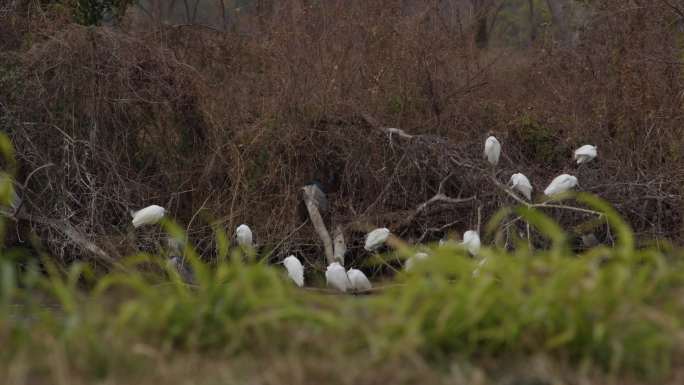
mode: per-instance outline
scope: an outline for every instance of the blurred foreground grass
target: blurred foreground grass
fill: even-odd
[[[117,378],[122,382],[145,378],[154,373],[164,377],[178,369],[173,360],[226,370],[237,379],[241,370],[251,366],[254,373],[265,374],[260,365],[267,363],[298,367],[303,362],[318,362],[321,367],[336,367],[348,373],[347,365],[384,368],[391,362],[418,362],[437,371],[451,370],[447,363],[525,362],[528,357],[546,357],[562,366],[588,373],[600,372],[610,376],[632,376],[646,381],[667,378],[674,358],[681,353],[684,270],[678,252],[635,248],[621,243],[614,248],[599,248],[577,256],[566,254],[562,245],[554,244],[549,250],[531,251],[521,244],[515,253],[485,248],[483,265],[454,248],[434,249],[433,256],[374,295],[346,296],[296,289],[286,278],[281,267],[245,262],[237,255],[229,256],[225,247],[220,263],[211,266],[200,263],[190,248],[185,249],[197,277],[197,286],[186,286],[173,270],[165,270],[163,261],[152,256],[134,256],[116,271],[96,278],[83,263],[60,269],[47,259],[25,263],[21,269],[9,258],[0,259],[0,377],[13,379],[14,383],[60,383]],[[202,373],[189,369],[185,375],[203,384]],[[558,243],[563,241],[562,235],[554,234]],[[216,364],[224,359],[230,366]]]
[[[592,197],[579,194],[577,200],[605,214],[618,240],[614,248],[600,247],[575,256],[567,246],[566,234],[549,218],[529,208],[511,209],[549,240],[550,248],[532,251],[521,240],[512,251],[485,247],[480,260],[469,257],[458,247],[435,248],[430,258],[417,264],[410,274],[400,273],[394,281],[372,295],[344,296],[294,288],[281,267],[251,261],[231,252],[223,231],[217,231],[218,264],[203,264],[189,245],[184,250],[198,284],[190,287],[160,257],[138,254],[105,275],[94,274],[85,263],[57,266],[48,258],[18,260],[14,252],[4,249],[0,255],[0,379],[2,384],[161,383],[172,384],[281,383],[521,383],[552,383],[579,382],[578,378],[661,383],[672,378],[682,352],[684,309],[684,268],[681,251],[671,248],[636,248],[631,230],[608,205]],[[165,228],[173,237],[184,238],[178,226],[166,222]],[[3,186],[1,198],[7,201],[11,187]]]

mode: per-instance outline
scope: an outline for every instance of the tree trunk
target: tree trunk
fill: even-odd
[[[556,36],[559,41],[564,45],[569,42],[568,15],[567,13],[568,9],[568,4],[563,0],[546,0],[552,18],[552,22],[555,27],[556,31]]]
[[[489,39],[489,33],[487,18],[487,12],[483,12],[478,15],[477,24],[477,31],[475,39],[478,48],[487,48]]]
[[[529,43],[531,44],[536,40],[537,36],[537,31],[535,17],[534,0],[528,0],[529,16],[530,32],[529,39]]]

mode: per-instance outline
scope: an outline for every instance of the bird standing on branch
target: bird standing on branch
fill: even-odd
[[[302,287],[304,286],[304,268],[301,262],[298,258],[293,255],[290,255],[283,260],[283,264],[288,272],[288,275],[297,286]]]
[[[584,145],[574,151],[574,158],[578,165],[588,162],[596,158],[597,154],[597,147],[592,145]]]
[[[529,180],[524,174],[520,173],[516,173],[511,176],[510,181],[512,188],[516,190],[529,200],[531,200],[531,193],[533,188]]]
[[[251,229],[245,224],[241,224],[236,228],[235,235],[236,240],[239,246],[244,247],[253,247],[253,235]]]
[[[165,215],[166,211],[163,207],[156,205],[152,205],[144,208],[140,210],[131,212],[133,226],[137,228],[141,226],[155,224],[159,222]]]
[[[573,188],[578,185],[578,181],[576,177],[568,174],[562,174],[553,179],[549,185],[544,191],[544,195],[550,196],[562,193],[567,191]]]
[[[493,136],[489,136],[486,140],[485,143],[484,156],[488,161],[491,165],[495,166],[498,164],[501,152],[501,145],[497,138]]]

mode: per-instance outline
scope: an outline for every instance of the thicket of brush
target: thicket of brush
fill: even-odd
[[[25,213],[65,221],[116,260],[139,248],[129,233],[128,211],[153,203],[163,205],[188,231],[190,239],[207,258],[216,249],[207,215],[231,230],[241,222],[250,223],[263,247],[277,246],[275,258],[296,251],[322,263],[312,226],[301,227],[297,211],[299,186],[317,177],[329,189],[332,208],[329,225],[359,221],[389,228],[405,239],[435,240],[451,230],[461,232],[476,225],[479,207],[484,219],[512,201],[492,184],[481,158],[483,140],[490,129],[502,140],[505,154],[499,169],[500,181],[521,170],[529,176],[538,192],[556,175],[564,171],[578,174],[582,188],[612,202],[641,239],[682,239],[684,168],[682,121],[681,33],[675,27],[677,16],[664,2],[629,2],[610,0],[587,4],[590,14],[574,45],[560,46],[544,33],[531,47],[479,49],[474,42],[475,22],[467,19],[447,22],[431,2],[405,15],[394,1],[285,2],[268,13],[245,17],[246,27],[224,32],[197,26],[142,26],[124,18],[120,27],[84,27],[73,23],[68,7],[18,1],[0,14],[0,125],[9,133],[17,151]],[[31,239],[29,227],[52,255],[74,261],[91,256],[56,228],[38,222],[20,221],[11,236]],[[414,217],[410,211],[434,195],[440,182],[449,175],[444,192],[451,197],[475,197],[462,205],[436,205]],[[578,171],[571,163],[571,150],[584,143],[598,144],[600,158]],[[419,135],[413,139],[389,138],[375,124]],[[570,229],[580,218],[573,214],[553,214]],[[361,235],[349,228],[347,236],[353,250]],[[610,241],[608,234],[598,232],[600,241]]]
[[[282,375],[296,378],[299,383],[313,383],[317,372],[330,371],[329,383],[346,383],[362,373],[357,365],[371,371],[397,364],[395,374],[383,379],[396,378],[406,364],[419,374],[417,361],[453,377],[455,368],[466,365],[462,383],[509,383],[495,374],[508,362],[544,357],[571,369],[567,372],[528,371],[513,379],[529,381],[577,381],[599,375],[664,382],[682,355],[684,310],[684,266],[681,251],[668,248],[636,248],[633,232],[609,205],[589,195],[577,195],[577,200],[604,214],[618,240],[615,247],[598,247],[573,256],[567,235],[549,216],[524,206],[512,210],[549,241],[549,249],[534,250],[521,238],[511,250],[494,247],[482,249],[481,260],[473,259],[460,247],[448,246],[431,250],[432,256],[371,296],[336,296],[294,287],[280,267],[248,259],[231,249],[224,231],[215,231],[218,262],[205,264],[190,244],[183,251],[195,274],[196,285],[188,287],[162,257],[141,254],[121,260],[121,265],[103,276],[81,261],[62,268],[47,256],[36,258],[16,250],[2,249],[0,262],[0,376],[13,384],[58,383],[87,383],[96,379],[138,384],[141,378],[168,378],[166,384],[205,378],[195,369],[188,369],[183,378],[170,376],[176,358],[195,354],[229,362],[287,362]],[[184,240],[183,229],[170,221],[163,224],[169,235]],[[7,203],[10,189],[4,183],[0,202]],[[471,370],[467,364],[484,367],[486,378]],[[317,365],[302,368],[304,357],[315,358]],[[399,250],[399,257],[411,256],[412,250]],[[486,228],[498,229],[496,220]],[[337,363],[324,370],[326,361]]]

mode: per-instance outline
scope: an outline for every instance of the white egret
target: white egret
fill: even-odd
[[[301,262],[298,258],[293,255],[290,255],[283,260],[283,263],[288,273],[288,276],[294,281],[297,286],[302,287],[304,286],[304,268]]]
[[[549,196],[565,192],[569,190],[578,185],[578,181],[576,177],[568,174],[562,174],[553,179],[549,185],[544,191],[545,195]]]
[[[350,285],[349,279],[345,270],[338,262],[334,262],[327,266],[325,275],[326,277],[327,285],[332,287],[342,292],[346,292]]]
[[[166,215],[166,211],[163,207],[156,205],[152,205],[146,207],[142,209],[131,213],[132,219],[132,223],[135,228],[146,225],[156,224]]]
[[[235,235],[236,240],[239,246],[246,246],[253,247],[253,237],[251,229],[245,224],[241,224],[236,228]]]
[[[529,180],[524,174],[520,173],[515,173],[510,177],[510,182],[513,188],[519,192],[529,200],[531,200],[531,193],[533,188]]]
[[[419,252],[414,255],[406,260],[404,267],[405,271],[410,271],[415,265],[415,264],[427,259],[430,256],[426,253],[422,252]]]
[[[479,235],[476,231],[468,230],[463,234],[463,240],[462,244],[467,248],[470,254],[474,256],[478,255],[479,250],[481,246],[481,243]]]
[[[489,136],[486,140],[485,144],[484,155],[487,159],[489,163],[493,165],[497,165],[498,163],[501,151],[501,145],[499,141],[493,136]]]
[[[592,145],[584,145],[574,151],[574,158],[578,164],[586,163],[594,159],[597,155],[597,147]]]
[[[348,270],[347,274],[350,285],[349,288],[355,291],[366,291],[372,289],[372,285],[364,273],[360,270],[352,268]]]
[[[373,230],[367,234],[365,243],[364,248],[368,251],[372,251],[382,246],[390,235],[390,230],[386,228],[379,228]]]

